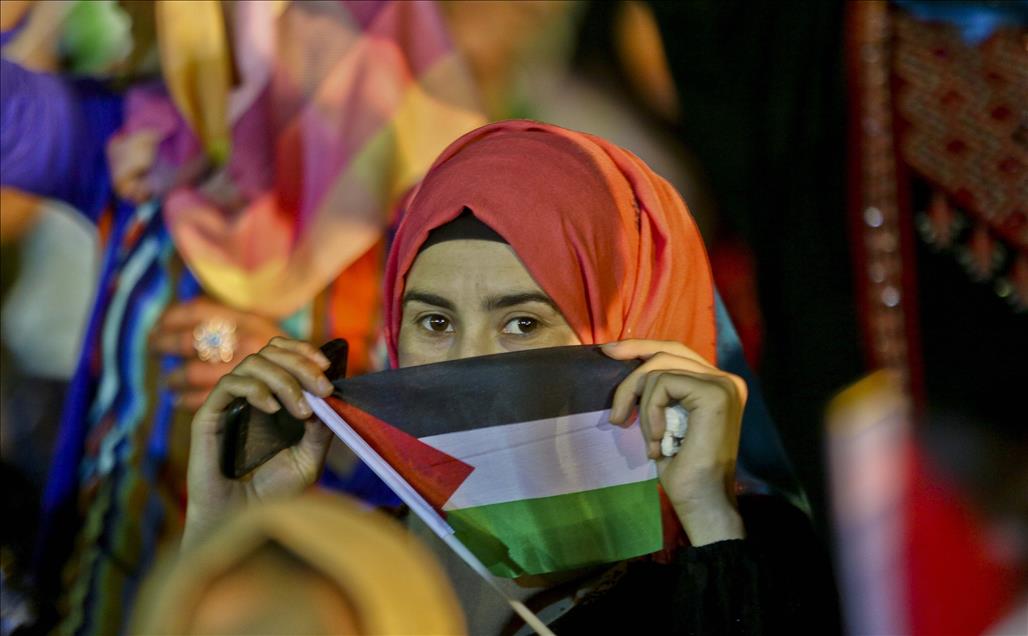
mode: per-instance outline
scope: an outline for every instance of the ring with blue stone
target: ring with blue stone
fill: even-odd
[[[230,320],[218,317],[214,317],[196,326],[193,331],[194,345],[198,357],[201,361],[211,363],[228,363],[233,359],[237,343],[236,332],[236,324]]]

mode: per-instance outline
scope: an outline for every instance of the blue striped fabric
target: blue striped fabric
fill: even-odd
[[[127,607],[152,556],[163,528],[169,502],[160,482],[167,455],[173,411],[170,396],[162,390],[154,405],[150,385],[155,368],[146,350],[149,331],[172,298],[195,295],[199,287],[187,274],[176,291],[173,278],[174,247],[155,203],[135,207],[119,207],[80,361],[69,391],[44,506],[44,521],[39,564],[52,575],[70,553],[70,611],[62,628],[69,633],[110,633],[111,624],[97,621],[106,614],[120,614],[110,603]],[[170,369],[176,360],[163,360],[160,365]],[[67,523],[79,519],[84,510],[85,524]],[[121,582],[110,587],[108,579]]]

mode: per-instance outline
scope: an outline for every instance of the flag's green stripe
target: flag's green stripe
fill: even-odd
[[[497,576],[511,578],[524,574],[538,574],[573,569],[635,557],[660,550],[663,541],[658,490],[655,479],[569,494],[522,500],[447,511],[447,521],[454,529],[458,538]]]

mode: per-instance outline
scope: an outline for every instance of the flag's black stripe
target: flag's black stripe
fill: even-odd
[[[610,406],[614,389],[638,365],[638,361],[617,361],[606,356],[596,346],[571,346],[485,356],[380,372],[336,381],[336,395],[355,406],[417,437],[601,410]]]

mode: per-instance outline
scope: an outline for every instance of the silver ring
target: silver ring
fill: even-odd
[[[236,325],[232,320],[216,317],[208,320],[196,326],[193,331],[194,347],[200,360],[213,364],[220,362],[225,363],[231,362],[235,354],[237,344],[236,331]]]

